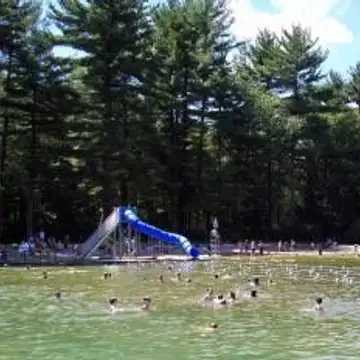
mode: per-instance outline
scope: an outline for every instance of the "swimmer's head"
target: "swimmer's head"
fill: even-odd
[[[256,298],[257,296],[257,291],[255,290],[251,290],[250,295],[252,298]]]
[[[181,273],[180,272],[176,274],[178,280],[181,280]]]
[[[257,277],[253,279],[253,283],[257,286],[259,285],[259,278]]]
[[[218,300],[220,300],[224,299],[224,296],[221,294],[218,295]]]
[[[324,300],[320,297],[317,297],[315,300],[315,301],[317,305],[321,305],[323,301]]]
[[[141,307],[142,310],[150,310],[152,303],[152,302],[151,298],[146,297],[144,298],[143,299],[143,305]]]
[[[44,272],[43,273],[43,278],[46,279],[48,278],[48,275],[46,271]]]
[[[60,291],[59,291],[55,293],[55,296],[57,299],[61,299],[62,295]]]
[[[236,296],[234,292],[232,291],[229,293],[230,299],[235,300],[236,298]]]
[[[118,303],[118,302],[117,298],[110,298],[109,300],[109,304],[113,306],[117,305]]]
[[[212,295],[213,295],[213,289],[211,288],[207,288],[206,291],[207,294]]]
[[[216,273],[214,276],[215,279],[218,279],[219,277],[218,273],[217,275]]]
[[[212,323],[208,326],[212,329],[214,329],[218,328],[218,324],[214,323]]]
[[[162,273],[159,278],[160,282],[163,283],[164,283],[164,279]]]

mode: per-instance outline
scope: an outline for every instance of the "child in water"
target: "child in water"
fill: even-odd
[[[146,311],[151,311],[152,309],[152,302],[151,298],[143,298],[143,303],[141,307],[140,308],[141,310]]]
[[[227,306],[227,302],[223,295],[221,294],[219,294],[213,301],[215,307],[220,308],[226,308]]]
[[[110,298],[109,301],[110,307],[110,311],[113,312],[115,311],[118,305],[118,301],[117,298]]]
[[[109,299],[110,309],[111,312],[130,312],[147,311],[151,311],[152,309],[152,300],[149,298],[144,298],[143,301],[142,305],[140,307],[130,308],[119,308],[119,303],[118,299],[114,297]]]
[[[232,290],[229,294],[229,296],[227,300],[228,305],[235,305],[237,302],[235,293]]]
[[[211,323],[205,326],[201,327],[200,327],[193,329],[197,332],[199,332],[203,335],[207,335],[206,334],[214,331],[218,329],[218,327],[219,327],[217,323]]]
[[[260,282],[258,277],[254,278],[251,282],[249,279],[249,283],[251,287],[256,287],[260,286]]]
[[[323,312],[324,310],[322,305],[323,299],[321,297],[317,297],[315,300],[315,305],[314,310],[319,312]]]
[[[213,289],[209,288],[208,288],[205,293],[204,298],[203,296],[203,301],[212,301],[214,297],[213,294]]]

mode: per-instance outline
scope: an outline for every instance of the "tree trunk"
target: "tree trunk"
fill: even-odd
[[[36,158],[37,152],[37,116],[36,111],[33,111],[31,115],[31,144],[29,164],[28,170],[29,176],[29,180],[27,186],[27,206],[26,227],[26,231],[28,239],[33,234],[34,212],[34,202],[35,190],[37,174],[37,162]],[[38,105],[38,90],[35,88],[33,91],[33,96],[32,100],[34,105]]]
[[[5,110],[3,116],[3,128],[1,140],[0,171],[0,243],[4,239],[2,239],[5,221],[4,216],[4,203],[5,183],[4,185],[5,177],[6,166],[7,154],[7,141],[9,129],[9,123],[10,119],[7,110]],[[7,75],[5,84],[7,92],[11,85],[11,76],[13,60],[13,51],[11,50],[9,54],[9,59],[7,69]]]

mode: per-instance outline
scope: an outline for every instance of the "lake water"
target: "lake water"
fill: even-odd
[[[138,264],[116,267],[16,269],[12,268],[0,268],[0,360],[7,360],[121,360],[203,360],[207,359],[238,360],[272,359],[277,360],[301,359],[312,360],[360,360],[360,269],[339,268],[318,266],[254,263],[244,260],[196,263]],[[216,293],[226,293],[236,287],[240,294],[245,294],[239,306],[228,310],[214,310],[202,308],[198,303],[206,288],[211,286]],[[150,313],[125,311],[111,314],[108,307],[108,298],[117,297],[126,310],[137,307],[145,296],[153,298],[154,310]],[[249,290],[247,280],[258,275],[262,284],[259,290],[259,298],[254,300],[245,299]],[[315,296],[324,296],[324,314],[318,314],[311,310]],[[184,279],[191,278],[190,283],[173,279],[180,270]],[[218,323],[218,329],[210,332],[207,327],[212,322]],[[53,295],[60,289],[63,293],[63,299],[59,300]],[[104,280],[103,272],[112,272],[112,279]],[[48,271],[48,279],[43,279],[42,271]],[[161,273],[164,277],[164,285],[158,280]]]

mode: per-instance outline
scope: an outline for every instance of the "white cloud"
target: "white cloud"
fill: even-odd
[[[253,39],[256,35],[259,29],[267,28],[278,33],[284,28],[288,28],[295,23],[310,28],[314,37],[318,37],[320,42],[325,45],[338,44],[350,44],[353,40],[353,35],[349,28],[341,21],[341,17],[348,9],[352,0],[234,0],[230,0],[231,7],[235,21],[233,29],[239,39]],[[255,8],[254,4],[263,4],[267,1],[269,1],[273,9],[271,12],[261,11]]]

